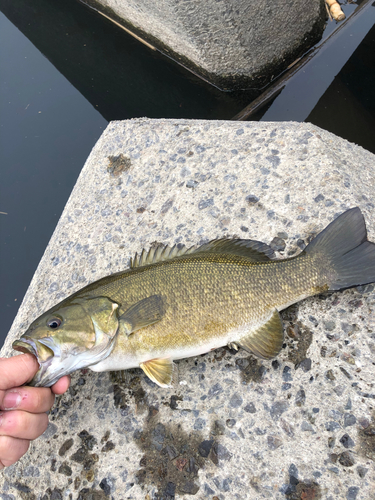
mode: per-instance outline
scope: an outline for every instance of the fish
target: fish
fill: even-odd
[[[259,241],[242,239],[216,239],[199,246],[154,246],[135,255],[128,269],[110,275],[88,285],[51,308],[35,320],[21,337],[12,344],[15,350],[36,355],[40,367],[29,385],[50,387],[61,377],[83,368],[89,368],[95,372],[122,370],[138,367],[154,382],[161,387],[170,387],[176,378],[176,360],[200,355],[224,346],[243,349],[258,357],[268,360],[277,356],[283,346],[284,332],[280,311],[308,297],[328,291],[334,291],[375,282],[375,243],[368,241],[365,220],[359,208],[355,207],[344,212],[315,237],[299,254],[290,258],[276,258],[271,247]]]

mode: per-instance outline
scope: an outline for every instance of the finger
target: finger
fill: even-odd
[[[11,358],[0,358],[0,371],[1,375],[0,382],[0,390],[6,390],[23,385],[35,375],[39,368],[38,363],[34,355],[28,354],[23,354],[21,355],[17,355]]]
[[[40,413],[49,411],[53,404],[55,397],[49,388],[40,388],[23,386],[3,392],[0,392],[0,410],[21,410],[33,413]]]
[[[14,411],[10,411],[0,412],[0,436],[10,436],[15,438],[32,440],[35,439],[46,431],[48,424],[48,418],[45,413],[35,414],[16,410]]]
[[[51,387],[52,392],[59,395],[62,394],[67,391],[70,385],[70,380],[71,382],[70,376],[64,376],[57,382]]]
[[[27,451],[30,443],[29,440],[17,439],[7,436],[0,436],[0,470],[13,464],[19,460]]]

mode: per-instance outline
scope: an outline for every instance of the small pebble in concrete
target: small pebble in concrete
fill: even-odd
[[[272,404],[270,412],[271,416],[274,420],[278,420],[279,417],[288,409],[289,405],[289,403],[285,401],[278,401]]]
[[[218,383],[215,384],[215,385],[211,387],[208,393],[208,396],[210,399],[218,396],[219,394],[223,392],[223,390],[222,386]]]
[[[59,473],[67,476],[71,476],[72,475],[72,471],[71,467],[64,462],[64,463],[61,464],[58,470]]]
[[[292,379],[291,368],[289,366],[285,366],[283,370],[282,377],[284,381],[291,381]]]
[[[259,199],[257,196],[253,195],[248,195],[246,198],[247,203],[252,204],[258,203]]]
[[[209,454],[211,450],[213,444],[213,440],[205,440],[201,442],[198,448],[199,454],[203,457],[208,457]]]
[[[334,437],[329,437],[328,440],[328,446],[329,448],[333,448],[335,445],[335,441],[336,441]]]
[[[359,487],[353,486],[351,487],[349,487],[346,495],[346,499],[349,500],[356,500],[359,491]]]
[[[267,443],[270,450],[275,450],[280,447],[283,443],[282,439],[275,435],[268,435],[267,438]]]
[[[356,417],[352,414],[346,414],[348,413],[344,414],[344,427],[353,426],[356,422]]]
[[[357,472],[360,478],[364,478],[366,475],[369,469],[365,467],[361,466],[358,466],[357,468]]]
[[[243,400],[240,394],[236,393],[232,395],[229,402],[229,406],[233,408],[237,408],[241,406],[243,402]]]
[[[296,406],[302,406],[305,404],[306,396],[304,389],[300,389],[296,394],[295,401]]]
[[[341,427],[339,423],[332,421],[328,421],[330,422],[326,422],[325,425],[327,431],[332,432],[340,428]]]
[[[270,246],[273,250],[277,251],[281,251],[285,250],[286,244],[284,240],[278,237],[276,237],[270,242]]]
[[[61,457],[64,456],[67,451],[72,447],[74,441],[71,437],[70,439],[66,440],[60,448],[59,450],[59,454]]]
[[[312,362],[310,358],[305,358],[295,367],[297,368],[301,368],[304,372],[308,372],[311,368],[312,364]]]
[[[254,403],[251,402],[247,404],[244,408],[244,410],[248,413],[255,413],[256,411],[256,409]]]
[[[355,444],[353,440],[351,438],[346,432],[339,440],[342,445],[346,448],[353,448]]]
[[[354,465],[355,463],[354,457],[352,453],[348,451],[345,451],[338,455],[338,460],[341,465],[345,467],[350,467]]]
[[[307,432],[305,431],[309,431],[314,432],[314,429],[311,424],[310,425],[307,421],[303,421],[301,425],[301,430]]]

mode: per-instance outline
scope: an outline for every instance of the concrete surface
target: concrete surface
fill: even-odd
[[[0,499],[169,499],[173,498],[224,499],[327,499],[368,500],[375,497],[374,330],[375,294],[373,285],[303,300],[282,313],[286,332],[285,347],[275,361],[259,361],[243,351],[218,350],[203,356],[179,361],[180,383],[174,389],[161,389],[148,380],[140,370],[96,374],[87,369],[74,374],[70,391],[58,399],[50,417],[50,425],[44,436],[33,443],[30,452],[15,465],[0,472]],[[137,119],[110,123],[89,157],[85,165],[38,268],[7,339],[2,355],[12,355],[11,342],[20,336],[32,320],[55,303],[93,280],[127,267],[131,255],[154,242],[191,244],[226,235],[248,237],[270,243],[283,256],[291,256],[303,248],[308,238],[349,207],[359,206],[365,215],[370,239],[375,242],[375,157],[367,151],[310,124]]]
[[[254,87],[259,88],[284,69],[307,49],[319,40],[323,31],[326,14],[323,0],[310,0],[307,5],[304,0],[292,0],[288,2],[281,0],[198,0],[165,0],[156,2],[151,0],[82,0],[87,4],[92,6],[113,20],[123,25],[160,50],[220,88],[235,89]]]

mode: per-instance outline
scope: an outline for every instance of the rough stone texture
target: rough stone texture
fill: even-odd
[[[179,361],[180,383],[172,389],[159,389],[139,370],[97,374],[85,369],[73,375],[70,392],[57,399],[46,434],[32,444],[30,451],[19,463],[0,472],[0,499],[164,499],[177,498],[262,499],[367,499],[375,497],[374,355],[375,351],[374,315],[375,303],[374,285],[367,286],[308,299],[282,312],[286,334],[285,346],[276,361],[260,361],[243,352],[221,349],[199,357]],[[294,255],[338,214],[350,207],[358,205],[365,215],[370,239],[375,241],[375,157],[367,151],[309,124],[156,120],[142,119],[110,123],[85,165],[35,275],[1,354],[11,355],[11,344],[33,319],[54,303],[91,281],[127,267],[131,255],[154,242],[191,244],[226,235],[254,238],[269,243],[278,237],[285,242],[279,257]]]
[[[323,31],[326,14],[323,0],[310,0],[307,7],[306,0],[291,0],[287,3],[283,0],[165,0],[156,2],[152,0],[82,0],[86,3],[105,13],[108,17],[123,24],[178,61],[220,87],[237,88],[265,83],[265,79],[277,74],[304,51],[319,40]]]

